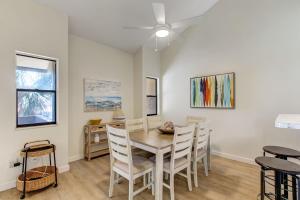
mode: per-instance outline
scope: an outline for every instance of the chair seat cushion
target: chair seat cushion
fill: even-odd
[[[154,163],[149,160],[143,157],[139,156],[134,156],[132,157],[133,163],[133,174],[137,174],[141,172],[145,171],[154,167]],[[124,171],[125,173],[129,173],[129,169],[128,164],[125,163],[120,161],[116,161],[114,164],[114,167],[118,168],[120,170]]]
[[[184,157],[180,158],[179,158],[175,160],[174,167],[175,169],[187,164],[189,164],[188,159]],[[170,158],[166,158],[168,159],[165,159],[164,164],[164,171],[170,171]]]

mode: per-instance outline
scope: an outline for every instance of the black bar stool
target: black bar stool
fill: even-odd
[[[281,159],[286,160],[289,158],[294,158],[298,159],[300,156],[300,152],[296,150],[284,147],[276,146],[265,146],[263,147],[264,155],[265,157],[266,153],[268,153],[274,155],[276,156],[274,157]],[[286,175],[283,175],[281,178],[281,183],[285,184],[284,185],[284,196],[287,200],[288,198],[288,180]],[[293,179],[293,184],[297,183],[296,182],[295,178],[291,178]],[[297,195],[293,193],[293,196]]]
[[[277,146],[264,146],[263,149],[264,153],[264,157],[266,153],[269,153],[274,155],[278,158],[286,160],[289,158],[299,158],[300,156],[300,151],[295,150],[293,149]]]
[[[297,164],[289,161],[277,158],[269,157],[257,157],[255,160],[256,163],[261,166],[261,200],[264,200],[266,196],[269,199],[274,199],[270,196],[274,196],[276,200],[288,200],[288,196],[286,199],[285,195],[280,194],[282,189],[281,186],[281,180],[283,175],[287,177],[287,182],[290,175],[294,181],[295,180],[295,184],[293,180],[293,182],[292,186],[291,186],[293,194],[293,200],[300,200],[300,193],[299,191],[300,187],[300,183],[298,175],[300,175],[300,165]],[[274,171],[275,175],[274,182],[275,180],[275,185],[270,184],[270,182],[267,182],[266,179],[270,179],[270,177],[266,176],[265,172],[266,170],[270,170]],[[275,192],[276,193],[266,193],[265,190],[265,183],[267,183],[273,186],[274,186]],[[289,187],[288,182],[287,183],[287,192]],[[297,181],[298,184],[296,184]]]

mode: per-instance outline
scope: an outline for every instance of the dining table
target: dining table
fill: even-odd
[[[173,134],[166,134],[162,133],[157,129],[153,129],[155,130],[146,131],[142,130],[130,133],[130,142],[132,146],[152,153],[155,154],[155,200],[162,200],[163,198],[163,172],[164,154],[171,152],[172,145],[173,139]],[[209,135],[209,139],[207,151],[208,159],[208,167],[210,171],[210,157],[211,153],[210,148],[210,133]]]

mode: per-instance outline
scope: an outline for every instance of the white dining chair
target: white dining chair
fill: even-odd
[[[113,192],[114,184],[118,182],[118,180],[115,180],[115,173],[123,177],[129,181],[129,190],[128,199],[132,200],[134,196],[138,194],[148,188],[152,188],[152,195],[154,195],[154,164],[149,160],[143,157],[132,155],[129,137],[127,130],[114,128],[108,125],[107,126],[107,132],[109,144],[110,158],[110,176],[109,197],[113,197]],[[135,191],[134,190],[134,180],[140,177],[145,177],[145,175],[150,176],[150,180],[147,184]]]
[[[210,119],[209,121],[206,117],[196,116],[187,116],[186,119],[186,125],[196,124],[195,125],[197,126],[198,125],[202,128],[209,128],[209,130],[210,134],[213,130],[210,127]]]
[[[144,131],[147,132],[147,125],[146,118],[138,118],[134,119],[127,119],[125,122],[125,128],[128,132],[129,134],[132,133],[140,131]],[[147,158],[149,158],[153,156],[153,154],[149,152],[138,148],[132,147],[132,154],[134,155],[141,156]],[[144,185],[146,185],[146,175],[143,179]],[[117,175],[118,179],[120,178]],[[135,180],[134,183],[136,183]],[[149,176],[148,179],[150,178]]]
[[[164,162],[164,166],[163,169],[164,173],[168,173],[170,177],[169,181],[170,179],[169,185],[165,183],[163,185],[166,187],[170,190],[170,194],[171,200],[174,200],[174,174],[178,174],[186,178],[187,178],[189,191],[192,191],[191,174],[191,155],[192,145],[194,134],[195,125],[189,125],[191,126],[181,128],[175,127],[174,137],[172,147],[171,157],[166,159]],[[181,171],[185,169],[186,169],[186,174],[181,173]]]
[[[162,126],[163,125],[163,121],[160,115],[156,115],[158,116],[148,116],[147,119],[147,127],[148,131],[150,131],[158,128]]]
[[[141,131],[147,132],[146,118],[139,118],[135,119],[130,119],[125,121],[125,127],[129,134],[132,133],[136,132]],[[148,158],[154,155],[151,153],[138,148],[132,148],[134,154],[137,155],[139,155]]]
[[[209,135],[209,129],[206,127],[204,128],[198,125],[197,125],[195,129],[195,137],[193,145],[192,159],[191,159],[193,167],[192,169],[192,173],[194,177],[194,183],[197,188],[198,186],[198,175],[197,173],[198,165],[197,165],[199,161],[202,161],[204,165],[205,173],[206,176],[208,176],[208,159],[207,151]]]
[[[207,123],[207,119],[205,117],[195,116],[187,116],[186,119],[186,123],[187,125],[196,124],[200,124]]]
[[[129,119],[125,121],[125,126],[126,130],[130,133],[132,132],[143,131],[147,131],[147,123],[145,118],[138,118],[136,119]]]

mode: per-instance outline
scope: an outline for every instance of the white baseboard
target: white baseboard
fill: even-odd
[[[69,162],[73,162],[79,160],[84,159],[84,155],[80,154],[72,156],[69,157]]]
[[[213,151],[212,154],[215,155],[229,159],[238,161],[250,164],[255,164],[255,161],[252,159],[247,158],[231,154],[217,151]],[[69,162],[73,162],[79,160],[84,159],[84,155],[80,154],[77,155],[73,156],[70,156],[69,158]]]
[[[12,180],[12,181],[7,182],[0,185],[0,192],[3,191],[8,190],[12,188],[15,188],[16,186],[16,180]]]
[[[212,154],[215,155],[229,159],[234,160],[245,163],[251,164],[255,164],[255,161],[252,159],[247,158],[231,154],[222,152],[214,151],[213,150]],[[79,155],[71,156],[69,158],[69,162],[73,162],[79,160],[84,159],[84,155],[78,154]]]
[[[7,182],[6,183],[0,184],[0,192],[3,191],[11,189],[16,187],[16,180],[12,180]],[[59,166],[58,169],[58,173],[63,173],[69,171],[70,167],[69,164],[65,164],[67,165]]]
[[[215,151],[213,151],[212,154],[215,155],[229,159],[245,163],[255,165],[255,161],[252,159],[239,156],[227,153]],[[0,184],[0,192],[3,191],[16,187],[16,180],[12,180],[2,184]],[[63,173],[69,171],[70,169],[69,163],[65,165],[61,166],[58,167],[58,171],[59,173]],[[77,155],[69,157],[69,162],[73,162],[84,158],[84,156],[82,155]]]
[[[249,164],[256,165],[255,161],[252,159],[239,156],[227,153],[215,151],[212,151],[212,154],[215,155],[229,159],[245,163]]]
[[[67,165],[60,166],[58,167],[58,171],[59,173],[63,173],[69,171],[70,169],[70,168],[69,164],[65,164]]]

